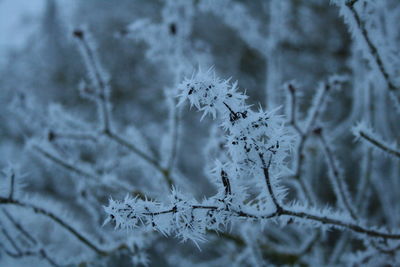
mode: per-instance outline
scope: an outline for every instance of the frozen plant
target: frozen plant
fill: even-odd
[[[70,1],[48,1],[43,34],[36,36],[41,49],[35,49],[34,39],[22,53],[8,53],[9,64],[1,62],[0,99],[0,152],[0,266],[297,266],[398,266],[400,261],[399,148],[399,62],[400,33],[394,25],[400,20],[399,0],[337,0],[327,1],[305,0],[269,1],[203,0],[123,1],[117,4],[106,1],[78,1],[65,23],[73,26],[69,32],[56,32],[57,5],[68,7]],[[222,78],[230,75],[241,82]],[[57,46],[52,41],[61,40]]]
[[[226,132],[226,145],[230,160],[222,163],[218,162],[215,173],[218,189],[217,195],[199,202],[192,197],[179,194],[174,190],[171,196],[171,201],[167,204],[127,196],[124,201],[110,200],[110,204],[105,209],[108,215],[106,222],[111,221],[119,228],[128,228],[142,227],[157,230],[166,235],[174,234],[184,240],[190,239],[196,242],[203,240],[207,230],[217,230],[221,227],[238,224],[242,219],[264,223],[268,220],[275,219],[282,223],[294,221],[301,225],[312,225],[321,229],[334,228],[351,231],[366,242],[373,242],[383,239],[396,242],[400,239],[400,233],[396,231],[388,231],[383,228],[367,226],[365,220],[357,215],[352,206],[350,197],[337,162],[325,138],[321,128],[312,128],[327,94],[345,80],[340,77],[333,77],[327,82],[322,84],[306,121],[306,128],[301,130],[292,116],[291,123],[302,136],[308,135],[311,130],[320,140],[326,155],[332,184],[338,200],[341,212],[301,203],[285,202],[285,189],[280,186],[279,178],[287,173],[286,159],[292,143],[292,139],[286,130],[282,118],[273,112],[253,111],[245,102],[246,96],[238,91],[237,84],[217,78],[213,71],[204,72],[200,71],[191,78],[184,81],[180,86],[180,103],[187,101],[203,113],[203,117],[209,114],[222,120],[221,126]],[[295,87],[289,83],[288,89],[295,99]],[[253,185],[255,190],[251,190]]]

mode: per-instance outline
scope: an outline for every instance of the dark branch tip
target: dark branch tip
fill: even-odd
[[[55,131],[54,133],[51,129],[47,134],[47,138],[49,142],[55,141],[54,140],[56,137]]]
[[[73,32],[73,36],[79,39],[83,39],[84,37],[84,33],[83,31],[79,29],[75,29]]]
[[[291,93],[293,93],[297,90],[296,89],[293,84],[288,84],[288,88]]]
[[[177,31],[177,28],[175,23],[170,23],[169,26],[169,30],[171,35],[176,35]]]
[[[322,128],[320,127],[318,127],[314,129],[313,132],[315,135],[321,135],[322,133]]]

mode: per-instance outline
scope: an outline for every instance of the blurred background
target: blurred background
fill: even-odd
[[[86,76],[86,70],[71,33],[74,28],[84,26],[91,31],[104,67],[111,77],[113,110],[121,125],[134,122],[136,126],[145,127],[165,120],[164,89],[177,83],[171,76],[171,70],[161,61],[149,60],[146,54],[150,47],[145,42],[125,38],[128,25],[138,20],[147,19],[155,23],[165,23],[165,31],[170,27],[162,16],[164,1],[126,0],[117,1],[95,0],[78,1],[72,0],[0,0],[0,41],[1,135],[0,144],[2,153],[1,164],[21,158],[22,149],[14,149],[22,146],[24,137],[30,133],[13,119],[7,105],[17,92],[33,95],[42,107],[55,102],[77,112],[91,109],[90,103],[80,98],[77,89]],[[336,8],[325,1],[308,1],[294,0],[287,4],[276,4],[272,11],[269,1],[220,1],[219,6],[211,4],[206,5],[204,1],[194,1],[194,14],[190,14],[191,28],[187,36],[190,49],[201,50],[207,59],[202,67],[206,69],[213,66],[222,78],[233,77],[250,97],[249,104],[267,106],[266,87],[274,87],[279,93],[285,81],[296,80],[300,82],[304,93],[303,105],[307,105],[311,100],[307,95],[314,91],[319,81],[334,73],[348,72],[348,61],[351,56],[349,35]],[[205,136],[206,126],[196,126],[198,121],[190,119],[188,128],[196,127],[196,131],[185,138],[197,139],[192,135]],[[338,119],[347,113],[348,109],[336,109]],[[271,98],[278,106],[284,103],[282,96],[276,100]],[[166,36],[160,36],[158,41],[167,43]],[[193,70],[202,65],[197,62],[193,64]],[[91,112],[79,112],[85,116]],[[193,112],[187,115],[192,118]]]

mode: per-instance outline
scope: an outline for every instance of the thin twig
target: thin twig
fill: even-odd
[[[364,234],[371,237],[379,238],[396,239],[396,240],[400,239],[400,234],[393,234],[376,230],[368,229],[370,228],[363,227],[355,223],[345,222],[338,219],[332,218],[325,216],[310,214],[305,212],[301,212],[293,211],[287,209],[283,209],[279,215],[279,216],[286,215],[294,217],[308,220],[321,223],[325,225],[329,225],[339,227],[345,228],[357,233]]]
[[[107,255],[107,252],[99,247],[89,239],[85,237],[77,230],[62,219],[53,213],[33,204],[27,203],[22,202],[18,200],[5,198],[0,197],[0,205],[11,205],[25,208],[30,209],[36,213],[41,214],[45,216],[55,222],[64,229],[66,230],[89,248],[98,254],[103,256]]]
[[[346,2],[346,6],[352,14],[357,26],[358,27],[372,56],[387,85],[388,90],[394,94],[395,91],[399,91],[399,87],[394,84],[391,79],[388,71],[387,70],[379,53],[377,46],[373,43],[365,26],[365,23],[363,22],[354,6],[359,0],[350,0]],[[397,104],[400,103],[400,96],[396,96]]]
[[[358,219],[358,216],[357,216],[353,206],[352,207],[351,202],[345,182],[336,164],[336,160],[324,136],[321,128],[314,130],[322,146],[326,156],[328,166],[331,172],[331,175],[327,175],[332,178],[331,181],[334,191],[339,203],[341,203],[343,207],[350,215],[354,220]]]
[[[272,154],[270,157],[268,163],[265,162],[264,156],[261,152],[259,155],[259,156],[261,160],[262,164],[264,177],[266,182],[268,192],[272,200],[272,201],[275,206],[277,212],[278,212],[282,209],[276,197],[274,192],[273,187],[270,180],[270,175],[269,170],[272,158]]]
[[[38,244],[37,243],[37,242],[33,236],[23,228],[21,224],[16,221],[7,210],[3,209],[2,210],[2,211],[9,220],[11,221],[15,228],[19,230],[26,238],[27,239],[34,245]]]
[[[262,215],[257,215],[242,211],[243,210],[235,210],[231,209],[229,210],[234,217],[243,218],[259,220],[265,220],[285,216],[289,216],[289,218],[298,218],[306,220],[313,222],[317,222],[324,225],[342,228],[347,229],[360,234],[364,234],[370,237],[377,238],[382,238],[389,239],[400,240],[400,234],[392,233],[385,232],[368,228],[360,225],[354,222],[348,222],[335,218],[329,216],[317,215],[302,211],[295,211],[282,206],[277,201],[278,208],[274,212]],[[152,217],[171,213],[174,214],[178,212],[175,206],[169,209],[151,212],[145,212],[141,214],[147,216]],[[194,210],[197,209],[210,210],[217,211],[222,209],[216,206],[206,205],[190,205],[190,208]],[[122,210],[127,212],[127,207]]]
[[[105,133],[106,137],[107,136],[112,140],[113,140],[120,145],[126,148],[140,157],[150,164],[163,175],[164,179],[169,187],[171,189],[174,183],[169,170],[162,167],[159,163],[159,162],[150,157],[136,147],[135,145],[118,135],[113,132],[110,131]]]
[[[19,254],[22,252],[20,248],[17,245],[14,240],[15,239],[12,239],[10,234],[8,232],[3,226],[0,222],[0,229],[3,234],[11,245],[18,255]]]
[[[11,170],[11,173],[9,177],[10,179],[10,186],[9,195],[9,199],[13,199],[15,187],[15,174],[13,170]]]
[[[14,226],[24,237],[30,241],[33,245],[38,246],[39,242],[20,224],[15,220],[7,210],[3,209],[2,210],[3,212],[6,216],[11,222]],[[52,266],[59,266],[51,257],[50,258],[44,248],[40,248],[37,252],[20,252],[21,257],[22,256],[34,256],[35,253],[39,256],[40,256],[46,260]],[[34,255],[29,255],[32,254]]]
[[[167,165],[167,170],[172,171],[176,157],[177,157],[178,146],[179,140],[179,129],[181,121],[181,108],[177,108],[179,109],[172,111],[174,112],[172,120],[173,121],[171,126],[171,133],[170,131],[172,142],[171,147],[172,147],[170,156]],[[170,107],[173,108],[175,107]]]
[[[109,106],[109,92],[108,94],[109,87],[106,81],[102,77],[100,69],[100,63],[92,48],[89,44],[86,38],[85,33],[81,30],[75,30],[74,35],[81,45],[84,57],[88,58],[88,70],[93,69],[93,73],[95,81],[95,86],[97,86],[98,92],[95,96],[98,99],[97,104],[100,111],[102,115],[102,127],[101,132],[110,139],[127,148],[132,152],[142,158],[156,168],[163,176],[170,189],[173,185],[173,180],[170,174],[170,169],[166,169],[161,166],[159,162],[147,155],[133,144],[128,141],[114,132],[111,126],[111,119],[112,115]]]
[[[87,141],[97,142],[97,139],[95,135],[90,133],[80,133],[76,132],[66,133],[62,133],[51,131],[49,131],[47,137],[48,141],[50,141],[50,142],[57,139],[66,139],[74,141],[84,141],[89,140]]]
[[[367,133],[367,132],[360,130],[358,133],[360,137],[375,147],[389,154],[397,157],[400,158],[400,150],[397,150],[391,147],[386,143],[382,141],[375,138]]]
[[[81,169],[75,165],[71,163],[66,162],[66,161],[44,149],[37,145],[32,145],[33,149],[40,153],[41,155],[50,160],[56,163],[66,169],[78,175],[89,178],[95,180],[99,181],[99,177],[93,174]]]
[[[40,153],[41,155],[49,160],[71,172],[76,174],[91,179],[89,180],[98,181],[96,182],[101,181],[101,176],[96,174],[91,173],[73,164],[46,150],[37,145],[32,145],[33,149]],[[118,189],[125,189],[130,187],[128,184],[123,181],[119,180],[115,180],[115,183],[108,185],[107,186]]]
[[[75,30],[74,35],[79,42],[82,48],[83,55],[87,60],[87,67],[90,72],[91,68],[94,76],[95,86],[96,86],[98,90],[97,95],[98,99],[99,109],[102,115],[102,131],[105,132],[111,130],[111,123],[110,118],[111,116],[109,106],[109,92],[108,94],[109,86],[106,80],[103,79],[101,72],[101,66],[96,54],[94,50],[88,42],[87,38],[87,34],[81,30]]]

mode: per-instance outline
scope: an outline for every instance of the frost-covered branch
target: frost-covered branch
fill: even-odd
[[[96,89],[91,91],[90,87],[83,85],[81,88],[82,95],[91,100],[94,100],[97,104],[100,115],[102,125],[100,130],[102,134],[109,138],[118,144],[126,148],[150,164],[163,175],[166,182],[170,188],[173,184],[173,179],[168,169],[163,168],[159,162],[144,152],[134,144],[115,132],[112,126],[112,121],[110,97],[111,90],[108,84],[108,76],[103,69],[98,58],[93,42],[87,32],[81,29],[76,29],[73,34],[79,45],[91,83],[91,86]]]
[[[353,206],[351,205],[352,201],[343,177],[343,174],[339,166],[337,159],[335,158],[331,149],[329,146],[325,136],[324,135],[322,128],[318,128],[313,131],[317,136],[322,146],[326,156],[329,169],[329,175],[335,194],[338,199],[338,201],[344,210],[348,212],[355,221],[358,216],[357,216]]]
[[[294,172],[293,176],[298,182],[303,193],[309,203],[312,203],[316,201],[314,194],[308,187],[305,180],[300,178],[306,155],[304,151],[306,146],[306,142],[312,134],[312,130],[317,122],[319,116],[325,104],[328,92],[339,85],[342,81],[341,77],[331,77],[328,81],[320,84],[313,98],[312,105],[308,108],[306,117],[304,121],[304,127],[302,129],[296,115],[297,113],[297,90],[296,85],[292,82],[287,83],[285,87],[287,88],[289,102],[288,105],[289,112],[288,110],[289,123],[295,130],[298,136],[297,147],[296,145],[294,160]]]
[[[348,230],[374,238],[400,239],[400,234],[371,229],[354,220],[355,216],[347,206],[349,199],[346,194],[344,197],[342,181],[338,181],[339,174],[330,150],[322,138],[322,142],[329,158],[329,164],[332,169],[338,189],[339,198],[353,217],[322,211],[318,212],[307,209],[301,206],[286,206],[281,204],[284,190],[279,186],[277,178],[278,170],[282,168],[287,149],[291,142],[289,137],[280,123],[280,118],[272,113],[254,112],[244,102],[246,97],[238,92],[236,83],[231,84],[227,81],[218,79],[211,70],[205,72],[200,72],[182,83],[180,95],[182,104],[186,99],[193,106],[203,112],[203,117],[210,113],[214,118],[219,116],[223,120],[222,125],[227,132],[228,148],[232,162],[239,168],[232,176],[237,186],[236,190],[231,189],[231,182],[224,170],[232,164],[228,161],[225,166],[217,166],[218,174],[222,175],[222,186],[219,194],[202,202],[198,202],[173,191],[170,204],[164,204],[157,202],[127,197],[121,202],[112,200],[105,209],[108,214],[106,222],[113,221],[117,227],[130,229],[142,224],[167,235],[174,233],[183,240],[190,239],[196,241],[202,241],[207,228],[218,230],[219,226],[225,226],[235,218],[242,218],[260,221],[276,218],[287,217],[300,222],[309,222]],[[241,174],[246,174],[249,179],[254,179],[254,184],[260,184],[260,176],[264,177],[266,188],[264,192],[265,206],[247,204],[239,198],[238,190],[245,190],[239,186]],[[323,96],[321,92],[308,121],[306,129],[312,126],[319,111]],[[324,85],[324,91],[329,89],[331,85]],[[221,195],[226,196],[221,199]]]
[[[38,256],[44,259],[52,266],[61,266],[55,262],[55,260],[51,258],[41,244],[19,223],[18,223],[8,211],[2,208],[3,213],[12,224],[30,243],[30,244],[34,246],[34,250],[23,250],[16,245],[13,238],[11,237],[5,229],[0,226],[1,230],[12,245],[16,249],[16,253],[11,252],[4,248],[7,254],[8,255],[15,258],[19,258],[27,256]]]
[[[184,240],[190,239],[196,242],[200,241],[204,241],[204,235],[207,229],[218,230],[220,226],[225,226],[235,218],[240,218],[251,219],[259,221],[286,216],[302,222],[312,222],[319,226],[324,225],[337,228],[350,230],[356,233],[375,238],[383,238],[400,240],[400,234],[371,229],[356,223],[351,219],[335,217],[321,213],[319,214],[307,211],[304,207],[297,210],[279,206],[280,208],[273,212],[266,214],[252,213],[241,210],[237,210],[224,201],[219,205],[212,205],[210,200],[202,204],[176,197],[176,193],[173,192],[172,196],[176,201],[167,206],[157,202],[151,201],[145,201],[133,198],[127,197],[122,202],[111,200],[109,204],[105,209],[108,216],[106,223],[113,222],[117,228],[130,229],[137,227],[141,224],[151,229],[155,229],[166,235],[173,233]]]
[[[97,136],[93,134],[88,133],[68,132],[58,132],[51,130],[49,130],[47,136],[47,140],[50,142],[57,140],[69,140],[81,142],[84,141],[88,141],[97,142]]]
[[[89,92],[94,94],[96,102],[98,103],[100,114],[102,121],[102,126],[101,131],[105,133],[111,130],[111,124],[110,101],[110,88],[108,84],[108,76],[102,67],[98,58],[93,42],[88,35],[88,33],[80,29],[76,29],[73,33],[74,36],[78,42],[85,64],[87,70],[90,78],[91,84],[97,90],[94,92]],[[83,94],[87,93],[91,90],[84,87],[82,88]]]
[[[184,240],[190,239],[196,242],[200,241],[204,241],[204,236],[208,230],[217,230],[221,227],[230,223],[235,217],[240,218],[247,218],[251,219],[268,218],[274,217],[276,213],[260,216],[241,210],[228,199],[211,199],[203,203],[197,203],[196,201],[183,198],[174,190],[171,197],[171,204],[165,205],[157,202],[126,197],[124,201],[118,201],[110,200],[109,206],[105,208],[108,218],[106,222],[113,222],[117,228],[130,229],[137,227],[141,224],[151,229],[155,229],[165,235],[170,235],[173,233]]]
[[[289,121],[289,125],[293,126],[293,127],[300,136],[303,136],[303,132],[298,124],[297,111],[298,108],[297,103],[297,96],[296,91],[298,90],[294,84],[293,83],[289,83],[284,87],[287,87],[289,103],[288,104],[288,108],[289,110],[288,115]]]
[[[15,192],[16,175],[14,169],[10,166],[9,168],[4,171],[5,177],[8,180],[9,184],[9,188],[8,197],[9,199],[13,199]]]
[[[388,90],[393,94],[393,98],[396,102],[396,106],[400,103],[399,88],[393,81],[384,60],[381,55],[377,45],[372,40],[371,34],[366,26],[355,6],[360,0],[336,0],[332,2],[337,4],[341,9],[341,14],[344,18],[345,21],[349,26],[350,31],[356,39],[357,43],[360,39],[362,43],[363,42],[362,46],[366,48],[366,52],[370,54],[367,58],[374,63],[384,79]]]
[[[74,164],[65,160],[58,156],[46,150],[42,147],[36,144],[32,144],[32,148],[44,157],[49,160],[71,172],[83,177],[88,178],[94,180],[100,180],[100,178],[96,175],[92,173],[91,173],[87,170],[85,170]]]
[[[18,201],[20,200],[11,199],[0,197],[0,205],[8,205],[20,207],[29,209],[36,213],[40,214],[50,219],[74,236],[81,242],[89,248],[98,254],[103,255],[107,253],[100,248],[97,244],[93,243],[90,239],[82,234],[72,226],[66,222],[61,218],[52,212],[46,210],[34,204]]]
[[[379,53],[378,49],[373,42],[370,37],[367,28],[366,29],[365,24],[362,20],[357,11],[355,7],[355,4],[360,0],[346,0],[345,6],[351,11],[351,15],[352,14],[357,26],[359,29],[372,56],[379,70],[383,76],[387,84],[389,90],[392,91],[398,91],[398,87],[394,85],[387,70],[386,69],[385,65]]]
[[[394,143],[390,144],[385,141],[371,129],[372,128],[367,127],[365,123],[360,123],[353,127],[353,133],[357,139],[360,139],[370,146],[397,158],[400,158],[400,149],[399,149],[397,144],[393,142]]]

